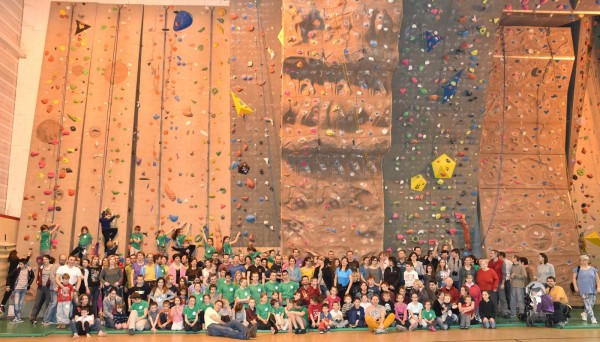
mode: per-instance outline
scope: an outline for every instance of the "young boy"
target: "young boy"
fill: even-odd
[[[458,316],[456,313],[460,312],[459,311],[458,305],[456,303],[452,303],[452,297],[449,293],[445,293],[447,294],[444,294],[444,307],[447,309],[446,313],[441,317],[444,322],[449,321],[448,322],[449,325],[458,321]],[[446,318],[451,317],[451,320],[448,321]]]
[[[62,281],[58,289],[57,298],[57,329],[64,329],[70,321],[71,308],[72,298],[77,295],[75,292],[73,285],[69,283],[70,276],[68,273],[64,273],[61,278]]]
[[[39,232],[40,240],[40,255],[50,255],[51,247],[51,240],[52,236],[56,233],[60,226],[59,224],[54,224],[51,230],[49,226],[44,224],[40,228],[40,234]]]
[[[288,327],[288,320],[285,315],[285,310],[280,304],[279,300],[275,299],[271,299],[270,303],[272,308],[272,312],[274,315],[276,323],[277,328],[281,331],[287,331]]]
[[[368,276],[367,281],[368,285],[367,290],[369,299],[370,298],[375,295],[375,296],[379,296],[380,294],[380,285],[379,287],[376,283],[375,285],[375,280],[373,276]]]
[[[305,334],[306,332],[307,320],[308,312],[307,308],[302,306],[302,300],[295,301],[289,301],[286,309],[286,313],[293,329],[295,334]]]
[[[127,321],[128,331],[128,335],[134,335],[135,331],[141,331],[145,329],[148,313],[148,309],[149,307],[147,301],[143,300],[140,294],[135,292],[130,295],[129,299],[131,300],[129,320]]]
[[[93,326],[94,320],[94,315],[89,313],[89,308],[86,306],[79,307],[80,315],[76,315],[74,318],[76,326],[77,331],[73,334],[73,338],[77,339],[80,336],[85,336],[89,338],[91,337],[90,332],[90,328],[92,324]]]
[[[118,330],[127,328],[128,315],[127,314],[124,310],[124,304],[122,303],[117,303],[115,307],[115,313],[113,313],[114,328]]]
[[[332,322],[331,326],[334,328],[343,328],[347,326],[348,325],[348,321],[344,319],[344,315],[340,309],[340,303],[338,302],[333,302],[333,307],[330,313],[331,315]]]
[[[321,335],[325,332],[330,332],[332,325],[332,316],[330,312],[329,313],[329,308],[328,304],[323,304],[322,307],[322,311],[319,316],[318,323],[318,329]]]
[[[170,313],[171,302],[169,300],[165,300],[163,303],[163,307],[162,308],[159,312],[158,324],[158,328],[162,330],[171,330],[172,320]]]
[[[158,306],[156,302],[151,302],[149,309],[148,315],[148,319],[145,328],[145,330],[149,330],[154,334],[156,333],[159,319],[159,315]]]
[[[436,315],[432,307],[431,301],[427,300],[426,302],[425,300],[425,307],[421,312],[421,326],[424,328],[428,328],[430,331],[435,332],[436,316]]]
[[[344,296],[344,303],[341,308],[341,311],[344,317],[344,318],[348,318],[348,310],[352,308],[353,307],[353,303],[352,296],[349,294],[348,294]]]
[[[138,253],[137,252],[141,251],[141,246],[143,242],[143,235],[141,232],[141,226],[137,225],[134,228],[134,232],[132,233],[129,241],[130,243],[130,254],[136,255]]]
[[[394,310],[394,304],[391,298],[391,293],[387,291],[386,291],[381,294],[382,300],[380,301],[380,305],[384,306],[384,307],[386,311],[386,316],[393,312]]]
[[[418,278],[418,274],[414,269],[412,263],[410,261],[406,263],[406,270],[404,273],[404,279],[406,292],[409,293],[411,292],[414,283]]]
[[[317,329],[319,325],[319,318],[322,311],[322,306],[324,305],[320,303],[320,298],[316,296],[312,296],[314,297],[310,298],[310,303],[308,307],[308,311],[310,315],[310,319],[312,328]]]
[[[465,302],[461,305],[459,309],[460,313],[460,328],[463,329],[469,329],[471,320],[474,318],[474,311],[475,313],[474,303],[471,296],[469,295],[468,295],[464,297]]]
[[[365,313],[364,309],[361,305],[361,301],[355,297],[353,305],[348,311],[348,317],[349,327],[353,328],[360,327],[366,327],[365,318]]]

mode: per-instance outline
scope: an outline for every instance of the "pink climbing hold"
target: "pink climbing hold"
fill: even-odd
[[[403,59],[405,60],[401,60],[403,61],[401,62],[404,66],[408,66],[409,62],[409,60],[407,59]]]
[[[39,152],[35,151],[32,151],[30,154],[31,157],[35,157],[39,155]]]

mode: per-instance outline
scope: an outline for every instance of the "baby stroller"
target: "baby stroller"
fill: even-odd
[[[548,327],[553,327],[554,323],[552,318],[554,313],[554,304],[551,297],[545,293],[545,288],[543,284],[539,282],[530,282],[525,289],[525,306],[524,313],[520,315],[520,319],[525,322],[527,326],[533,326],[537,323],[543,323]]]

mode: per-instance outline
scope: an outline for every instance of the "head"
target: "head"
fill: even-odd
[[[447,277],[445,280],[446,286],[446,288],[450,289],[452,287],[453,283],[453,281],[451,277]]]
[[[546,283],[549,288],[553,288],[556,284],[556,278],[553,276],[548,276],[546,280]]]
[[[62,284],[68,284],[70,279],[70,277],[67,273],[63,274],[61,278],[62,282]]]
[[[466,295],[464,298],[465,303],[468,305],[470,305],[472,301],[472,297],[470,295]]]
[[[397,303],[401,303],[404,302],[404,294],[398,293],[396,296],[396,301]]]
[[[355,298],[353,301],[354,307],[356,307],[356,308],[360,307],[361,300],[359,298]]]
[[[432,306],[432,304],[430,300],[426,300],[424,304],[424,306],[426,310],[430,310]]]
[[[468,284],[472,284],[474,279],[473,280],[473,276],[472,274],[468,274],[465,278],[466,279],[466,283]]]
[[[322,310],[326,315],[329,311],[329,305],[325,303],[325,304],[322,305]],[[376,297],[375,295],[374,297]]]
[[[129,297],[134,303],[138,303],[141,302],[142,299],[138,292],[133,292]]]
[[[541,264],[547,264],[548,262],[548,256],[544,253],[540,253],[538,257],[538,262]]]
[[[482,291],[482,298],[484,301],[488,301],[490,298],[490,293],[486,290],[484,291]]]
[[[188,305],[190,308],[195,306],[196,302],[196,297],[193,295],[188,298]]]
[[[151,302],[150,306],[149,307],[150,312],[157,312],[158,308],[158,306],[156,302]]]
[[[165,300],[163,303],[163,304],[162,308],[167,310],[170,309],[171,305],[171,302],[169,300]]]
[[[419,298],[418,295],[419,294],[413,293],[411,295],[411,300],[413,303],[417,303]]]

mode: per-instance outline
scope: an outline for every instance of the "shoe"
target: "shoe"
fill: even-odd
[[[406,329],[405,327],[399,324],[397,326],[396,324],[396,329],[400,331],[405,331]]]
[[[294,332],[294,334],[300,334],[300,329],[295,329]]]
[[[98,332],[98,337],[106,337],[107,335],[107,333],[101,330]]]
[[[134,330],[133,329],[129,329],[128,332],[129,335],[134,335]]]
[[[591,324],[597,324],[597,321],[595,317],[592,317],[591,320]]]
[[[306,334],[307,333],[306,329],[301,329],[300,332],[300,334]]]
[[[382,334],[383,333],[382,329],[375,329],[374,332],[374,334]]]
[[[429,329],[430,331],[435,332],[436,330],[434,326],[430,326]]]
[[[581,313],[581,318],[583,321],[587,321],[587,314],[584,312]]]
[[[32,320],[31,318],[30,323],[33,325],[37,324],[37,320],[33,319]]]
[[[322,330],[319,331],[320,334],[324,334],[324,331]]]
[[[254,324],[250,327],[249,328],[251,337],[254,338],[256,338],[257,334],[257,324]]]
[[[4,314],[5,312],[5,307],[4,305],[0,305],[0,315]]]

